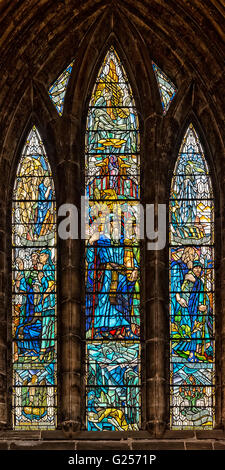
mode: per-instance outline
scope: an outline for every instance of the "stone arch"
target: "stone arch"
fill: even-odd
[[[206,413],[207,405],[197,413],[190,403],[190,408],[185,419],[180,413],[178,403],[187,405],[188,401],[185,397],[191,395],[194,399],[195,395],[191,386],[192,380],[194,384],[209,383],[209,388],[199,387],[199,393],[206,404],[208,399],[212,403],[208,422],[211,429],[215,426],[215,392],[213,375],[215,375],[214,361],[215,347],[214,335],[216,308],[214,311],[214,259],[215,246],[214,233],[214,199],[211,176],[205,152],[196,126],[190,118],[185,127],[172,175],[171,182],[169,210],[169,285],[170,299],[169,303],[170,341],[170,404],[170,416],[172,429],[182,429],[182,419],[185,427],[193,414],[193,420],[190,425],[201,427],[201,420],[199,416]],[[190,276],[196,286],[204,286],[204,297],[201,293],[192,294],[192,281],[188,287],[190,291],[186,294],[183,290],[186,277],[185,273],[190,272],[190,263],[194,272],[201,269],[201,277]],[[199,303],[208,304],[200,307],[206,309],[207,314],[203,319],[201,332],[193,328],[193,322],[201,321],[201,314],[195,313],[195,308],[192,302],[194,296]],[[186,339],[173,340],[174,335],[177,337],[184,326],[190,329],[190,334],[193,340],[190,346]],[[186,139],[192,139],[188,145],[192,145],[193,151],[185,161],[184,149]],[[188,355],[192,356],[197,368],[202,368],[205,372],[199,370],[199,375],[191,372],[193,366],[189,363]],[[192,179],[185,179],[186,170],[193,172]],[[201,226],[201,219],[209,217],[209,224]],[[194,155],[195,151],[199,152],[198,161]],[[185,368],[180,375],[180,369],[183,363]],[[208,340],[197,340],[201,335]],[[187,214],[187,210],[192,222],[188,222]],[[176,383],[181,383],[180,387],[177,388]],[[201,187],[202,183],[204,187],[203,193]],[[195,225],[198,218],[199,225]],[[186,380],[181,374],[186,375]],[[177,257],[181,255],[180,261]],[[187,255],[189,260],[187,265]],[[190,257],[194,257],[195,261]]]
[[[57,291],[57,250],[56,215],[56,203],[54,182],[46,150],[37,126],[32,125],[26,137],[25,144],[20,155],[13,187],[11,226],[12,245],[11,272],[11,302],[12,307],[11,328],[11,337],[12,351],[11,368],[12,374],[6,374],[12,380],[12,420],[14,429],[33,429],[43,425],[52,429],[56,428],[57,416]]]

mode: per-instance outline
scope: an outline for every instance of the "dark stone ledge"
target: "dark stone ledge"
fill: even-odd
[[[183,439],[183,440],[196,438],[196,433],[195,431],[187,430],[167,430],[160,436],[156,436],[159,437],[162,439]]]
[[[197,440],[216,440],[225,441],[225,430],[216,430],[195,431],[187,430],[168,430],[157,436],[149,431],[112,432],[108,431],[98,432],[86,431],[66,432],[62,430],[42,431],[20,431],[10,430],[0,431],[0,443],[2,440],[6,441],[23,440],[28,442],[29,440],[36,441],[64,441],[68,440],[79,441],[103,441],[117,441],[129,439],[133,441],[152,440],[158,441],[173,440],[186,441],[194,439]]]
[[[66,441],[48,441],[42,442],[44,441],[23,441],[11,442],[9,445],[9,450],[62,450],[75,450],[75,442],[73,441],[68,441],[64,440]]]
[[[41,438],[41,431],[23,431],[17,430],[19,431],[11,430],[7,430],[5,431],[0,431],[0,440],[8,440],[8,441],[20,439],[18,440],[40,440]]]
[[[214,445],[214,449],[217,450],[225,450],[225,441],[222,442],[218,441],[219,442],[215,442]]]
[[[80,441],[76,442],[76,450],[119,450],[129,450],[131,449],[130,444],[128,441],[120,441],[115,443],[115,441],[105,441],[101,440],[103,441]]]
[[[181,450],[185,450],[185,446],[183,441],[168,441],[160,440],[144,441],[146,440],[140,441],[141,440],[137,441],[132,441],[131,446],[132,450]]]
[[[53,450],[51,451],[60,450],[74,451],[91,450],[96,450],[100,451],[107,450],[124,451],[122,450],[133,451],[142,451],[179,450],[225,450],[225,440],[216,441],[212,440],[190,440],[190,441],[171,439],[168,440],[164,439],[144,439],[134,440],[129,438],[126,440],[87,440],[53,440],[39,441],[30,439],[24,440],[4,441],[0,442],[0,450]]]
[[[199,439],[216,439],[225,440],[225,432],[224,430],[214,429],[216,430],[212,430],[196,431],[196,438]]]
[[[68,439],[69,438],[75,440],[81,440],[96,441],[96,439],[105,441],[108,440],[115,441],[130,439],[153,439],[156,437],[147,431],[115,432],[105,431],[101,432],[83,431],[71,432],[67,437],[67,433],[60,430],[54,431],[41,431],[41,438],[44,440]]]
[[[3,450],[8,450],[9,446],[9,443],[6,441],[2,441],[4,442],[0,442],[0,451]]]
[[[206,442],[202,441],[192,441],[186,442],[186,450],[212,450],[214,449],[213,442],[208,441]]]

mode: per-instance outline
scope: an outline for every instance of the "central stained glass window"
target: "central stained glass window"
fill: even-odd
[[[86,146],[85,179],[86,195],[89,199],[89,217],[87,229],[89,234],[86,244],[86,360],[86,421],[88,430],[103,431],[103,430],[118,431],[138,430],[140,425],[140,254],[138,204],[140,196],[140,185],[139,124],[133,96],[125,71],[115,50],[111,46],[99,71],[89,105],[86,127]]]

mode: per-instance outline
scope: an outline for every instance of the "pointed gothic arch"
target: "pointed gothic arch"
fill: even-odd
[[[170,326],[170,425],[172,429],[212,429],[215,425],[215,278],[214,233],[214,200],[211,177],[203,148],[198,134],[194,125],[189,123],[183,137],[173,173],[171,185],[169,215],[169,258]]]
[[[140,388],[141,362],[140,331],[140,244],[137,233],[138,225],[134,228],[137,219],[138,203],[140,199],[140,149],[138,117],[131,89],[124,68],[113,46],[111,46],[106,55],[98,74],[89,105],[86,129],[86,152],[85,179],[86,195],[89,199],[89,217],[88,238],[86,244],[86,291],[85,302],[86,324],[86,361],[87,365],[86,394],[86,417],[88,430],[105,430],[118,431],[139,430],[141,422],[140,410],[141,400]],[[119,233],[114,233],[115,223]],[[133,224],[128,228],[130,219]]]
[[[50,166],[43,142],[37,128],[33,125],[28,135],[20,157],[13,189],[12,204],[12,384],[13,388],[12,399],[12,419],[14,429],[34,430],[41,429],[55,429],[56,425],[57,403],[57,380],[56,307],[57,282],[56,273],[57,262],[56,205],[54,184]]]

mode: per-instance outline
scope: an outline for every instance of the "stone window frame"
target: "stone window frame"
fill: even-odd
[[[221,362],[219,356],[219,351],[221,351],[221,338],[219,334],[222,327],[222,320],[217,314],[218,310],[220,310],[220,304],[221,296],[219,291],[220,289],[220,285],[218,271],[218,261],[221,256],[221,245],[219,241],[220,226],[219,225],[219,197],[214,165],[211,151],[207,137],[196,114],[192,108],[190,108],[179,130],[174,148],[173,153],[169,167],[169,175],[167,189],[168,199],[169,201],[171,190],[171,183],[175,166],[179,155],[178,155],[186,132],[190,124],[192,123],[201,143],[203,149],[204,157],[208,165],[213,194],[214,212],[213,211],[214,221],[214,259],[215,265],[214,270],[215,294],[214,292],[215,314],[215,368],[215,378],[216,382],[215,387],[215,424],[213,429],[208,431],[200,430],[196,431],[208,435],[214,432],[215,429],[220,429],[221,417],[221,380],[222,376],[218,372],[221,366]],[[169,273],[169,250],[171,246],[168,241],[169,233],[168,233],[167,242],[167,255],[168,259],[167,264],[167,268]],[[169,379],[169,371],[167,371],[167,385],[168,395],[170,394]],[[169,207],[167,207],[167,222],[168,232],[169,232]],[[169,399],[167,405],[167,416],[170,412]],[[168,306],[169,304],[169,286],[168,288]],[[170,357],[170,353],[168,350],[169,361]],[[178,430],[174,432],[180,432]]]
[[[216,292],[217,306],[222,314],[217,320],[216,339],[217,355],[220,359],[217,369],[217,425],[213,431],[198,431],[198,436],[213,437],[217,431],[223,429],[225,418],[224,392],[221,385],[224,381],[224,349],[222,341],[225,324],[221,286],[225,267],[222,242],[223,219],[220,215],[223,199],[219,184],[219,176],[222,165],[219,155],[224,151],[217,123],[215,110],[210,107],[211,101],[190,70],[188,79],[182,69],[179,74],[175,65],[173,74],[172,58],[165,58],[162,50],[158,57],[152,56],[141,36],[130,26],[120,20],[103,24],[104,17],[92,27],[77,49],[76,61],[66,93],[63,117],[59,117],[48,97],[47,88],[65,66],[62,47],[60,71],[57,63],[50,69],[58,52],[49,60],[47,76],[43,67],[22,94],[4,143],[1,164],[1,172],[5,177],[0,189],[2,216],[0,224],[2,239],[0,249],[0,320],[0,424],[5,436],[18,435],[30,439],[40,435],[40,431],[12,431],[10,417],[11,385],[10,381],[11,359],[11,319],[7,314],[10,303],[11,281],[10,241],[11,225],[11,194],[21,148],[32,124],[36,125],[41,134],[52,169],[56,193],[57,207],[66,201],[79,206],[82,185],[80,158],[84,158],[84,129],[88,104],[96,75],[107,47],[113,44],[122,60],[130,81],[141,123],[141,150],[143,165],[143,203],[164,203],[169,200],[168,172],[173,170],[178,149],[187,121],[194,119],[212,171],[212,181],[216,205],[215,214],[216,254]],[[143,386],[143,430],[138,432],[88,432],[81,429],[81,393],[83,377],[80,370],[81,358],[80,318],[81,312],[80,285],[80,252],[82,244],[79,240],[59,241],[58,265],[59,326],[59,403],[58,428],[54,431],[41,431],[42,436],[50,439],[72,437],[96,439],[122,439],[134,435],[141,439],[152,438],[178,438],[182,436],[192,436],[192,431],[169,431],[168,398],[168,331],[168,248],[159,252],[149,252],[145,249],[144,303],[145,311],[145,374]],[[152,59],[176,82],[178,92],[167,113],[163,116],[159,93],[151,64]],[[151,179],[155,182],[151,187],[147,182]]]

